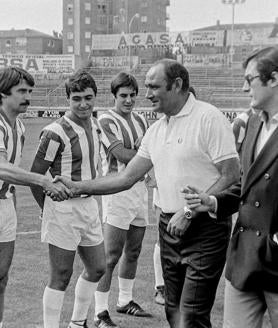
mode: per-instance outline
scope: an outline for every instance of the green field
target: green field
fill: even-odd
[[[6,299],[5,322],[7,328],[42,328],[42,297],[48,274],[48,265],[47,246],[40,242],[40,229],[39,210],[32,197],[29,188],[23,187],[18,187],[18,234],[14,259],[12,265]],[[139,263],[134,292],[135,300],[144,308],[151,312],[155,316],[151,319],[134,318],[130,316],[119,315],[115,310],[117,298],[117,278],[113,278],[110,302],[110,310],[112,318],[122,328],[152,328],[168,328],[166,321],[163,307],[155,304],[153,299],[154,293],[153,250],[157,235],[157,231],[153,213],[150,206],[150,225],[147,230]],[[22,166],[29,170],[38,142],[38,136],[43,126],[51,121],[48,119],[25,119],[26,131],[26,140]],[[61,327],[66,327],[70,319],[73,303],[74,286],[78,276],[82,270],[82,266],[77,255],[75,263],[74,274],[67,290],[61,320]],[[218,328],[222,327],[223,297],[223,280],[222,278],[218,291],[212,317],[213,327]],[[89,312],[88,321],[89,327],[93,327],[93,305]]]

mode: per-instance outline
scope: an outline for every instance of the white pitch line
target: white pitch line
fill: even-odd
[[[41,232],[42,231],[23,231],[21,232],[17,232],[17,235],[22,235],[37,234]]]

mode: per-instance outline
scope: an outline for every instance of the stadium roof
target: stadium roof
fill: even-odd
[[[40,37],[55,38],[54,36],[43,33],[32,29],[27,29],[29,28],[22,30],[10,29],[12,30],[0,30],[0,37],[10,38],[19,37],[30,37],[28,38],[36,37]]]
[[[273,22],[262,22],[260,23],[248,23],[234,24],[234,29],[239,29],[258,28],[270,28],[275,26],[273,25],[277,25]],[[219,24],[221,23],[214,25],[196,29],[194,29],[194,31],[217,30],[227,30],[231,29],[232,25],[233,24]]]

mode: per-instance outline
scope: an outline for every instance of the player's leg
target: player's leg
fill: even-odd
[[[0,324],[1,324],[3,320],[4,304],[4,300],[5,292],[8,280],[8,274],[11,264],[14,252],[14,246],[15,242],[13,241],[9,241],[11,242],[0,242]]]
[[[75,255],[75,251],[63,249],[53,245],[49,243],[50,276],[49,282],[45,289],[43,297],[43,312],[44,328],[59,328],[60,317],[65,291],[69,283],[72,274],[73,268],[73,264]]]
[[[81,259],[84,265],[84,269],[77,281],[75,289],[75,296],[74,307],[72,316],[71,321],[70,328],[81,327],[86,327],[86,321],[89,307],[92,301],[93,296],[96,290],[98,282],[103,275],[105,271],[105,259],[104,244],[102,241],[101,244],[94,246],[79,246],[78,251]]]
[[[158,304],[163,305],[165,304],[164,291],[164,281],[163,277],[161,261],[160,246],[159,238],[159,234],[158,232],[157,241],[154,248],[153,259],[154,268],[155,284],[155,302]],[[161,210],[158,206],[154,205],[155,217],[157,222],[159,222],[159,218],[160,216]]]
[[[0,327],[1,327],[3,320],[4,304],[5,292],[8,280],[8,274],[11,264],[14,252],[14,248],[16,235],[17,220],[15,206],[14,202],[12,198],[6,199],[0,199]]]
[[[145,226],[140,226],[130,225],[127,235],[123,253],[120,261],[119,270],[119,296],[117,306],[117,312],[124,313],[137,316],[143,316],[147,317],[152,316],[143,310],[138,304],[133,301],[133,294],[132,296],[133,289],[136,273],[138,261],[146,228]]]
[[[111,326],[115,325],[110,318],[109,314],[108,303],[109,294],[113,272],[122,254],[124,246],[126,240],[127,230],[119,228],[108,223],[105,223],[104,228],[104,241],[105,247],[106,265],[106,269],[105,273],[98,283],[97,290],[95,294],[95,325],[101,325],[102,321],[110,323],[110,327]]]

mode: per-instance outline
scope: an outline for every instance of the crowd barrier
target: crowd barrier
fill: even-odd
[[[54,118],[56,119],[62,117],[68,109],[68,107],[39,107],[30,106],[25,114],[21,114],[21,118]],[[138,113],[143,115],[146,119],[152,123],[161,117],[161,114],[154,112],[151,108],[147,107],[134,108],[134,111]],[[237,115],[239,113],[247,110],[247,108],[238,108],[234,109],[230,108],[220,108],[224,115],[228,118],[231,123]],[[113,107],[109,108],[97,107],[93,109],[97,114],[97,116],[101,115],[101,114]]]

